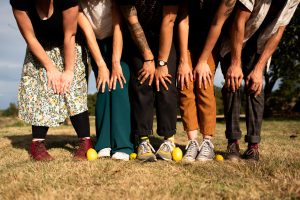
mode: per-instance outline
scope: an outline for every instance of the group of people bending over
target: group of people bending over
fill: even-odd
[[[175,147],[175,140],[177,113],[177,105],[179,105],[183,123],[188,139],[183,161],[205,161],[214,159],[214,146],[212,142],[216,125],[216,103],[214,93],[214,74],[219,62],[225,79],[222,90],[226,128],[225,135],[228,140],[227,157],[230,160],[246,159],[259,160],[258,144],[259,144],[264,105],[263,86],[263,73],[298,5],[300,0],[10,0],[15,18],[21,33],[27,43],[27,48],[18,96],[19,118],[32,125],[32,141],[29,154],[36,160],[53,160],[47,151],[44,141],[49,127],[59,126],[68,116],[79,138],[79,147],[73,156],[77,159],[86,159],[86,151],[93,146],[90,137],[90,128],[87,107],[87,79],[90,65],[94,72],[98,91],[96,105],[96,130],[97,140],[95,146],[99,157],[109,157],[120,160],[128,160],[130,153],[137,151],[137,159],[145,161],[172,160],[172,152]],[[243,79],[245,83],[244,92],[246,96],[246,118],[247,132],[245,137],[248,147],[241,157],[239,146],[241,135],[239,120],[242,94],[240,90]],[[153,132],[153,119],[155,111],[157,119],[157,134],[165,139],[156,152],[148,138]],[[202,135],[202,141],[198,143],[198,129]],[[138,138],[137,147],[133,143],[134,138]]]

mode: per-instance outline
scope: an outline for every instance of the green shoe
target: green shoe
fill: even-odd
[[[168,140],[165,140],[164,143],[162,143],[156,154],[158,158],[168,161],[171,161],[172,159],[172,151],[174,150],[175,146],[176,145],[172,142]]]
[[[138,160],[152,162],[157,161],[155,154],[152,152],[155,152],[154,148],[152,146],[149,141],[150,140],[145,140],[141,142],[138,147],[137,154],[137,158]]]

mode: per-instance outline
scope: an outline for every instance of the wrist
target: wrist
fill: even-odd
[[[151,51],[149,50],[145,50],[144,54],[143,55],[143,59],[146,60],[154,60],[154,57]]]
[[[167,66],[168,62],[167,64],[167,61],[159,59],[157,61],[157,67],[162,67]]]

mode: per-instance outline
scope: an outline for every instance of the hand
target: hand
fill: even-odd
[[[110,84],[109,79],[110,73],[107,67],[105,62],[103,62],[105,61],[101,62],[101,66],[98,66],[98,74],[96,82],[96,86],[98,91],[100,91],[101,88],[101,92],[104,93],[106,84],[107,84],[108,87]]]
[[[172,77],[168,72],[168,67],[166,66],[160,66],[156,68],[155,73],[156,85],[157,91],[160,91],[160,83],[162,83],[162,84],[167,91],[168,89],[168,85],[167,87],[166,81],[171,84],[171,82],[170,78]]]
[[[193,80],[193,75],[192,70],[188,63],[186,62],[180,62],[178,67],[177,78],[178,84],[180,85],[180,89],[183,90],[184,86],[185,85],[188,90],[189,88],[189,82],[192,82]]]
[[[227,73],[225,79],[225,83],[228,89],[230,89],[234,92],[240,88],[243,78],[243,74],[242,70],[241,65],[232,65],[228,68]]]
[[[70,90],[74,75],[74,72],[71,70],[67,70],[63,72],[61,76],[61,89],[60,93],[63,94],[69,91]]]
[[[116,88],[117,80],[118,82],[119,80],[120,86],[123,90],[123,83],[126,84],[126,80],[123,74],[122,69],[120,63],[116,63],[118,64],[113,64],[111,76],[109,85],[110,91],[111,89],[115,90]]]
[[[263,86],[263,74],[262,70],[258,70],[254,69],[247,77],[246,82],[246,86],[250,92],[250,93],[254,93],[254,95],[255,97],[259,95],[261,93]]]
[[[60,93],[61,89],[61,75],[63,74],[54,67],[53,67],[49,70],[47,70],[48,87],[49,89],[52,88],[55,94]]]
[[[138,72],[138,79],[140,82],[140,84],[143,84],[150,76],[149,85],[150,86],[151,86],[154,78],[155,70],[155,65],[154,61],[150,61],[148,62],[144,62],[143,65],[142,69]]]
[[[208,89],[207,88],[208,83],[210,87],[212,84],[213,86],[212,73],[208,64],[207,65],[207,61],[200,61],[202,62],[198,62],[194,70],[194,79],[196,80],[198,77],[198,85],[201,90],[202,84],[203,82],[204,87],[204,89]]]

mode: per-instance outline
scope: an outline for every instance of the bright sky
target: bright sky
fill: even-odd
[[[11,101],[16,103],[19,80],[21,76],[22,66],[24,58],[26,45],[18,29],[14,18],[12,12],[11,7],[8,0],[1,0],[0,3],[0,109],[6,109]],[[215,83],[217,86],[221,86],[224,80],[219,67],[216,72]],[[94,76],[91,73],[89,84],[89,93],[94,93],[96,92]]]

